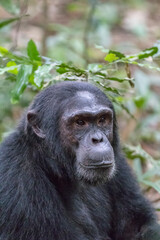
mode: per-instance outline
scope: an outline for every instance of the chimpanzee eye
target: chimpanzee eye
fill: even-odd
[[[101,116],[99,120],[99,123],[105,123],[106,121],[106,116]]]
[[[102,126],[106,126],[110,123],[112,119],[111,115],[107,114],[100,116],[100,118],[98,120],[98,125]]]
[[[86,124],[84,120],[78,119],[76,120],[76,124],[80,126],[84,126]]]

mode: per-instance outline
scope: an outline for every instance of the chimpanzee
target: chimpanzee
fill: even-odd
[[[47,88],[38,95],[23,116],[16,130],[4,140],[0,147],[0,240],[160,240],[160,229],[153,211],[149,203],[142,195],[132,173],[121,152],[116,124],[116,118],[112,103],[101,90],[91,84],[82,82],[62,82]]]

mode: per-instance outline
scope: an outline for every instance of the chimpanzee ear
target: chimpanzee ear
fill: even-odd
[[[35,134],[39,137],[44,139],[45,138],[45,134],[43,133],[42,129],[39,128],[38,123],[38,119],[37,114],[34,110],[30,110],[27,114],[27,119],[29,124],[32,128]]]

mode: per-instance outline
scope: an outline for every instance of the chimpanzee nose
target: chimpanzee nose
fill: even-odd
[[[93,134],[91,139],[93,144],[97,144],[101,142],[103,142],[103,137],[101,133],[95,133],[94,136]]]

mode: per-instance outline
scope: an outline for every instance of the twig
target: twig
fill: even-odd
[[[44,15],[43,22],[43,29],[42,44],[42,55],[45,56],[46,56],[47,50],[47,46],[46,42],[48,34],[47,28],[48,20],[48,0],[43,0],[43,17]]]
[[[89,62],[88,49],[89,45],[89,41],[88,39],[89,35],[92,25],[92,20],[96,7],[97,0],[92,0],[91,3],[91,7],[89,12],[88,15],[86,22],[86,26],[85,26],[83,39],[84,45],[84,51],[83,55],[86,62],[86,66],[87,66]]]
[[[14,41],[12,48],[10,50],[12,51],[16,48],[18,44],[18,40],[20,28],[22,19],[24,15],[26,15],[28,8],[28,1],[30,0],[24,0],[24,1],[20,7],[20,18],[17,23],[16,25],[15,36],[13,43]]]

